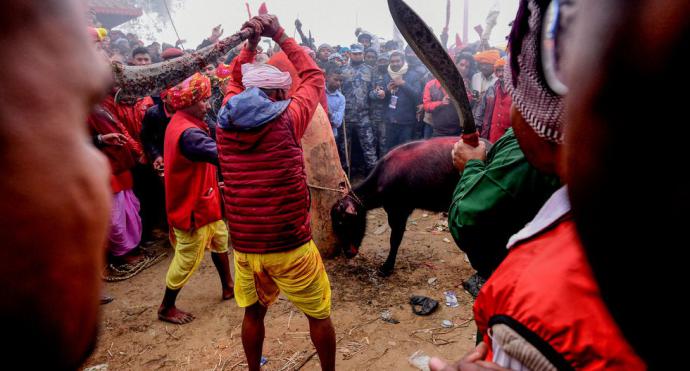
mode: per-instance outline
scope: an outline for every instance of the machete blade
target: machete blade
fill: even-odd
[[[387,0],[393,20],[407,42],[445,89],[458,111],[462,115],[464,124],[463,132],[465,135],[476,134],[475,124],[463,79],[453,61],[431,30],[419,16],[403,0]]]

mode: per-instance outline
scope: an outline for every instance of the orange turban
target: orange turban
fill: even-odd
[[[180,84],[168,90],[168,94],[165,98],[168,104],[175,110],[179,110],[187,108],[201,101],[210,98],[211,94],[211,82],[207,77],[199,73],[197,73]]]
[[[500,58],[501,60],[500,54],[497,50],[493,49],[492,50],[488,50],[483,52],[477,53],[474,57],[474,58],[478,63],[483,64],[489,64],[493,66]]]
[[[504,68],[506,64],[506,60],[502,58],[495,62],[494,67],[495,69]]]

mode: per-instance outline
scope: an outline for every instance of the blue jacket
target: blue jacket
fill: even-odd
[[[332,93],[326,90],[326,92],[328,103],[329,116],[330,122],[334,130],[338,128],[342,125],[345,111],[346,100],[343,94],[338,90]]]

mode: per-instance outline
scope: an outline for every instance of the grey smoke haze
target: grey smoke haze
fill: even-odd
[[[266,0],[269,11],[278,16],[289,35],[294,35],[294,21],[298,16],[302,22],[305,33],[311,30],[318,44],[325,43],[348,45],[355,42],[354,29],[360,27],[386,39],[392,38],[393,23],[385,0],[321,0]],[[181,37],[187,40],[186,48],[195,47],[210,34],[211,28],[221,23],[227,36],[237,31],[248,18],[244,0],[185,0],[183,7],[172,15]],[[486,16],[491,8],[495,6],[500,7],[501,13],[497,25],[493,32],[491,42],[495,45],[505,45],[505,37],[509,32],[508,24],[514,17],[517,10],[518,0],[468,0],[470,5],[469,26],[469,42],[477,41],[478,37],[473,28],[476,24],[484,26]],[[441,32],[445,21],[446,0],[406,0],[408,4],[416,10],[437,35]],[[449,44],[453,44],[455,32],[462,36],[463,0],[452,0]],[[160,41],[174,43],[176,37],[169,23],[162,32],[156,34],[156,39]],[[250,0],[249,5],[254,16],[262,0]],[[145,15],[143,19],[144,23],[153,20]],[[143,40],[149,42],[154,40]]]

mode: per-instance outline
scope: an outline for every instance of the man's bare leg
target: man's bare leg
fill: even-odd
[[[336,346],[335,331],[330,317],[323,319],[317,319],[307,316],[309,323],[311,339],[317,351],[321,365],[322,370],[327,371],[335,370],[335,358]]]
[[[260,370],[260,362],[262,354],[262,350],[265,334],[264,320],[267,310],[267,308],[258,303],[246,308],[242,328],[242,342],[250,371],[256,371]]]
[[[173,290],[166,288],[164,297],[158,311],[158,318],[163,321],[170,322],[176,324],[188,324],[196,318],[191,313],[185,312],[175,307],[175,304],[177,296],[181,290]]]
[[[230,273],[229,258],[227,253],[211,253],[212,260],[219,274],[221,282],[222,288],[222,300],[228,300],[234,298],[234,284]]]

